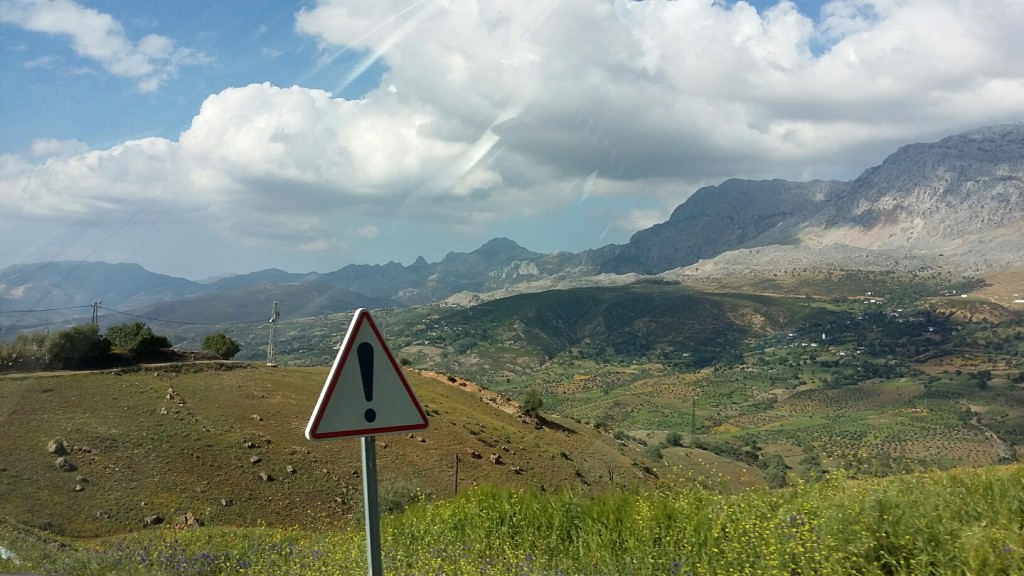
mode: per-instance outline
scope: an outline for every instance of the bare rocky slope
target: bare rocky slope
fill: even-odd
[[[878,166],[869,169],[852,182],[731,181],[701,189],[675,211],[669,221],[638,233],[609,261],[614,270],[659,273],[669,269],[697,265],[701,259],[722,259],[735,266],[769,269],[815,264],[857,269],[910,269],[939,265],[963,274],[982,273],[1024,263],[1024,123],[984,128],[948,137],[936,143],[905,145]],[[704,266],[721,268],[722,262],[706,262]],[[753,248],[776,247],[764,253]]]

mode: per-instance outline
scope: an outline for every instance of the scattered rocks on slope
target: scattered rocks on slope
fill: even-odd
[[[154,514],[145,518],[143,524],[144,527],[155,526],[162,524],[164,522],[164,518],[158,514]]]
[[[49,441],[47,445],[47,451],[51,454],[58,456],[63,456],[68,454],[67,446],[63,439],[59,438],[56,438]]]
[[[60,470],[68,472],[76,470],[78,468],[66,457],[61,455],[55,462],[55,466]]]
[[[175,524],[175,528],[181,530],[193,530],[202,526],[202,521],[195,516],[190,510],[189,512],[179,517],[178,518]]]
[[[504,460],[500,454],[491,454],[489,458],[490,462],[495,465],[504,465]]]

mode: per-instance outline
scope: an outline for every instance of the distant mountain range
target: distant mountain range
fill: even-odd
[[[180,321],[197,318],[210,323],[255,320],[269,314],[268,299],[293,302],[292,313],[315,315],[367,307],[406,306],[441,301],[456,294],[492,292],[539,281],[550,287],[584,284],[601,275],[677,275],[808,266],[857,270],[943,268],[962,274],[978,274],[1024,264],[1024,123],[989,127],[948,137],[938,142],[905,146],[851,182],[829,181],[808,182],[732,180],[698,190],[663,223],[635,233],[628,243],[574,253],[543,254],[530,251],[505,237],[492,240],[470,253],[449,253],[440,262],[428,263],[421,257],[409,266],[394,262],[380,265],[354,264],[329,273],[292,273],[271,269],[201,283],[150,272],[138,265],[89,262],[50,262],[16,265],[0,270],[0,312],[80,307],[102,300],[102,306]],[[0,320],[20,326],[45,325],[68,311],[56,310],[31,317],[8,314]]]

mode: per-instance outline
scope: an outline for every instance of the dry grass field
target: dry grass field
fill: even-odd
[[[146,518],[159,514],[168,523],[190,511],[208,525],[338,527],[361,513],[360,444],[357,438],[311,443],[302,435],[327,372],[324,368],[275,368],[237,363],[169,366],[134,371],[8,376],[0,378],[0,515],[19,523],[61,534],[86,537],[140,530]],[[553,418],[542,427],[492,407],[462,388],[411,372],[408,379],[428,415],[431,426],[421,433],[378,436],[377,449],[382,507],[399,508],[418,499],[447,498],[453,494],[455,460],[459,457],[459,483],[464,489],[474,485],[595,491],[654,487],[681,475],[642,453],[640,445],[623,444],[589,426]],[[58,456],[48,452],[48,443],[58,437],[66,443],[74,470],[64,471],[56,466]],[[501,456],[501,464],[491,463],[491,455]]]

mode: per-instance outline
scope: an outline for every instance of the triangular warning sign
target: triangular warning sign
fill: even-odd
[[[307,426],[305,434],[308,439],[313,440],[358,436],[365,436],[423,429],[428,425],[427,418],[408,383],[367,310],[359,309],[354,314],[343,342]]]

